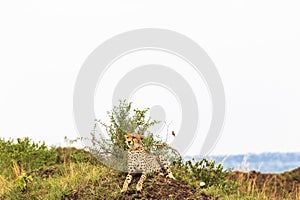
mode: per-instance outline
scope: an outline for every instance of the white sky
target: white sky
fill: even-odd
[[[221,138],[212,153],[217,154],[233,154],[253,152],[300,151],[300,89],[300,5],[299,1],[279,1],[275,0],[265,1],[251,0],[211,1],[189,0],[191,1],[160,0],[144,1],[140,0],[132,1],[80,1],[73,0],[67,1],[15,1],[0,1],[0,137],[13,138],[29,136],[35,140],[44,140],[49,144],[63,144],[63,136],[74,138],[78,136],[73,118],[73,90],[77,75],[84,61],[91,52],[104,41],[120,33],[139,28],[161,28],[173,30],[187,36],[199,44],[213,60],[219,72],[224,84],[227,103],[226,121]]]

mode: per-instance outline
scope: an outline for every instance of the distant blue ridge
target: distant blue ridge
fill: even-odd
[[[263,173],[280,173],[292,170],[296,168],[300,167],[300,152],[296,152],[294,153],[271,153],[251,154],[229,155],[206,156],[205,158],[210,160],[214,160],[218,163],[221,163],[225,169],[231,169],[235,171],[237,170],[241,171],[245,171],[245,172],[254,170],[259,171]],[[185,156],[183,160],[190,160],[194,157],[195,161],[203,159],[203,157],[199,156]]]

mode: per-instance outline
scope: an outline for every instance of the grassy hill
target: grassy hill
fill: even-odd
[[[120,192],[126,173],[111,169],[100,163],[88,152],[82,149],[53,147],[51,148],[42,143],[36,143],[27,138],[15,140],[0,140],[0,199],[11,199],[15,200],[22,199],[283,199],[300,200],[300,168],[280,174],[264,174],[252,171],[247,173],[234,171],[232,172],[224,169],[222,165],[218,165],[213,161],[205,160],[205,159],[195,162],[188,161],[184,163],[180,161],[173,163],[172,170],[177,180],[172,180],[150,174],[144,183],[144,187],[141,193],[136,193],[135,186],[139,177],[135,176],[128,192],[124,194]],[[203,181],[205,185],[199,185]]]

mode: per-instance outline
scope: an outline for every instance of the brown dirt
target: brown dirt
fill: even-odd
[[[150,199],[169,200],[167,199],[178,200],[182,200],[186,199],[193,200],[209,200],[216,199],[209,196],[205,194],[195,195],[195,189],[181,181],[167,178],[160,176],[156,176],[153,178],[147,178],[143,184],[143,188],[141,192],[137,192],[135,187],[137,182],[138,182],[139,176],[134,176],[131,184],[128,191],[118,198],[118,200],[123,200],[144,199],[142,200]],[[93,187],[92,183],[91,183],[82,188],[72,192],[72,194],[62,196],[61,199],[79,200],[84,199],[107,199],[103,196],[101,197],[98,195],[94,195],[86,193],[86,191]],[[108,190],[115,190],[110,183],[107,187]],[[115,180],[121,187],[123,183],[120,179]]]
[[[27,175],[31,175],[38,176],[43,178],[47,178],[51,177],[56,174],[59,174],[58,166],[50,166],[52,167],[43,168],[36,170],[34,170],[26,172]]]
[[[195,195],[195,189],[182,181],[176,180],[171,179],[160,176],[157,176],[152,179],[147,179],[144,183],[142,192],[136,192],[135,185],[136,184],[132,184],[129,191],[126,192],[123,197],[119,198],[121,200],[144,199],[179,199],[177,200],[187,199],[208,200],[213,199],[207,195],[203,194],[199,195]],[[139,177],[136,177],[134,181],[132,182],[137,182]]]

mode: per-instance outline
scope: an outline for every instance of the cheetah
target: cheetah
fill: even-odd
[[[129,147],[128,154],[128,175],[127,175],[124,183],[121,192],[125,192],[128,190],[128,186],[132,180],[132,174],[137,173],[142,173],[142,174],[136,186],[136,191],[141,191],[143,183],[146,178],[147,173],[154,172],[158,172],[160,176],[161,175],[164,175],[161,170],[163,169],[167,172],[167,176],[166,177],[173,179],[175,179],[168,164],[164,159],[162,156],[156,156],[148,154],[144,149],[142,142],[143,138],[144,137],[136,133],[130,133],[126,135],[125,136],[125,141],[128,147]]]

